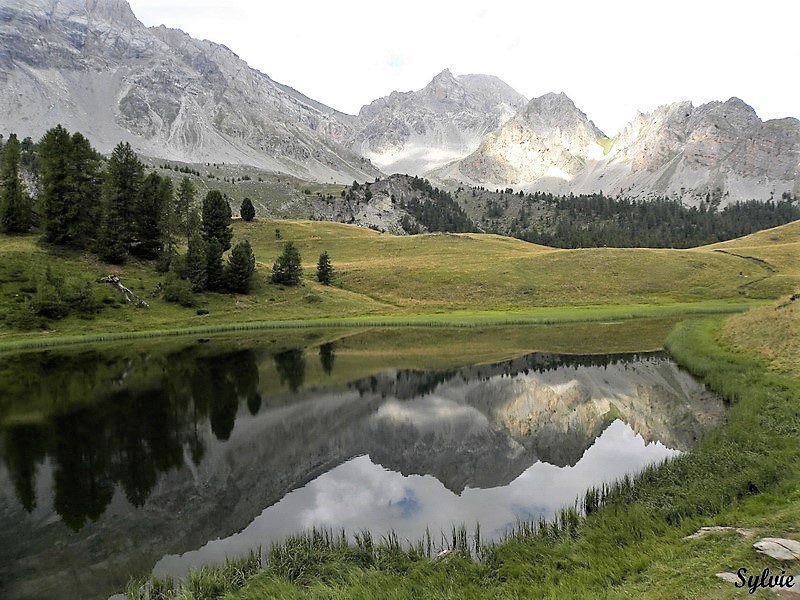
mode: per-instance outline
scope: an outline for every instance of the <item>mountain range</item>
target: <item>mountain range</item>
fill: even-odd
[[[737,98],[694,106],[689,102],[676,102],[637,116],[614,137],[603,132],[564,94],[548,94],[529,100],[492,75],[454,75],[446,68],[421,90],[392,93],[361,108],[358,115],[347,115],[312,99],[250,67],[227,47],[164,27],[147,27],[137,20],[126,0],[0,0],[0,130],[36,138],[57,123],[85,134],[100,151],[107,152],[120,141],[127,141],[143,155],[191,163],[222,162],[243,164],[319,182],[365,181],[396,172],[424,175],[437,183],[571,193],[602,193],[637,198],[667,196],[695,205],[708,200],[723,205],[738,200],[767,200],[800,195],[800,120],[793,118],[762,121],[751,107]]]

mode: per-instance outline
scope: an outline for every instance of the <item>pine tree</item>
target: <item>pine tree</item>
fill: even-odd
[[[69,179],[71,167],[72,140],[67,130],[59,125],[46,132],[39,142],[40,172],[41,192],[39,197],[42,207],[42,222],[44,233],[44,239],[48,242],[58,244],[69,244],[74,240],[75,234],[73,224],[77,219],[77,206],[72,199],[72,191]]]
[[[187,245],[189,240],[189,226],[190,216],[196,193],[196,189],[191,179],[187,177],[183,177],[179,185],[177,193],[176,212],[176,220],[178,231],[186,236]]]
[[[207,194],[203,201],[202,214],[202,229],[204,239],[207,245],[212,239],[216,239],[219,243],[223,252],[230,249],[233,235],[231,221],[231,211],[230,206],[219,190],[211,190]]]
[[[206,289],[207,278],[206,273],[206,267],[207,261],[205,244],[200,229],[200,220],[199,216],[195,211],[189,214],[189,239],[185,262],[185,275],[192,284],[193,291],[197,292]]]
[[[333,273],[333,268],[327,251],[324,251],[319,258],[317,268],[317,280],[324,285],[331,285],[331,281]]]
[[[10,134],[9,140],[5,143],[0,161],[0,228],[7,233],[23,233],[29,231],[32,225],[32,205],[31,200],[24,187],[20,174],[20,145],[15,134]]]
[[[71,243],[80,247],[89,247],[97,235],[98,222],[102,213],[101,199],[103,178],[101,171],[102,157],[91,145],[88,139],[77,131],[72,135],[71,144],[70,166],[71,170],[69,183],[72,191],[74,202],[76,206],[75,219],[73,223]]]
[[[125,261],[133,241],[135,223],[139,216],[136,209],[143,179],[144,167],[128,143],[117,144],[109,159],[103,189],[103,215],[98,237],[98,255],[107,262],[119,264]]]
[[[225,273],[222,260],[223,252],[220,242],[216,238],[212,238],[205,242],[206,268],[206,288],[213,291],[219,291],[225,288]]]
[[[82,134],[76,132],[71,137],[66,129],[59,125],[46,132],[39,142],[37,148],[39,166],[40,196],[42,225],[45,240],[51,243],[76,247],[86,247],[90,245],[96,233],[99,211],[99,200],[101,187],[100,156]]]
[[[272,271],[272,282],[277,284],[292,285],[299,285],[302,274],[301,258],[299,252],[291,241],[285,244],[283,252],[274,264]]]
[[[234,292],[245,294],[249,293],[252,276],[255,271],[255,258],[251,247],[249,241],[245,240],[236,244],[233,248],[229,257],[226,272],[227,288]]]
[[[167,177],[160,177],[159,193],[162,200],[162,205],[159,217],[160,247],[159,263],[156,268],[161,272],[166,272],[172,260],[177,254],[177,237],[180,233],[179,216],[176,209],[174,190],[172,180]]]
[[[240,211],[240,215],[243,221],[247,222],[251,222],[255,217],[255,209],[253,204],[249,197],[245,197],[241,204]]]
[[[164,242],[162,229],[164,208],[170,199],[166,198],[167,190],[171,195],[171,186],[167,188],[158,174],[153,172],[148,175],[144,180],[137,198],[135,212],[137,217],[134,225],[132,253],[144,259],[154,259],[160,256]]]

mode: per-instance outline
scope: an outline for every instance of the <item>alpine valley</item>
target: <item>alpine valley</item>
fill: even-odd
[[[751,107],[737,97],[696,106],[680,101],[638,115],[619,133],[602,132],[564,93],[553,93],[529,100],[496,77],[488,75],[454,75],[446,68],[420,91],[394,92],[361,108],[358,115],[343,114],[252,68],[224,45],[194,39],[179,29],[143,26],[124,0],[0,0],[0,130],[37,139],[56,123],[81,132],[102,152],[108,152],[120,141],[127,141],[142,155],[179,162],[240,164],[321,184],[372,180],[397,172],[421,176],[450,190],[460,186],[581,194],[601,193],[633,199],[670,198],[695,206],[709,200],[722,207],[736,201],[780,199],[800,195],[800,122],[795,118],[762,121]]]

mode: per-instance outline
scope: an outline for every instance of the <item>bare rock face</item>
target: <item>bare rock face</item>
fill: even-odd
[[[574,104],[565,94],[548,94],[532,100],[498,131],[485,137],[477,151],[464,159],[453,172],[450,168],[443,169],[439,174],[447,174],[479,184],[492,184],[502,187],[536,182],[543,187],[550,187],[557,191],[567,188],[570,181],[583,170],[586,159],[602,150],[596,141],[604,135]]]
[[[657,196],[678,199],[689,205],[711,204],[723,206],[736,201],[781,199],[785,195],[797,196],[800,192],[800,120],[789,118],[762,122],[751,107],[736,97],[724,102],[712,102],[696,107],[687,101],[663,106],[648,114],[640,114],[612,139],[606,138],[566,96],[549,94],[534,100],[497,132],[486,136],[475,153],[430,174],[436,179],[461,181],[492,187],[521,186],[526,189],[565,193],[598,193],[644,199]]]
[[[420,174],[466,156],[476,149],[484,135],[497,129],[517,112],[525,103],[525,98],[499,79],[488,75],[464,75],[456,77],[446,68],[420,91],[396,92],[361,108],[358,118],[358,130],[352,142],[353,148],[360,152],[387,173],[403,173]]]
[[[153,156],[193,162],[230,162],[248,164],[313,180],[343,182],[373,177],[380,172],[342,144],[353,136],[353,119],[276,82],[250,67],[226,47],[206,41],[197,41],[178,29],[147,28],[136,19],[125,0],[38,0],[31,2],[0,0],[0,112],[0,128],[36,138],[57,123],[86,134],[100,151],[108,151],[120,141],[129,141],[137,151]]]
[[[694,108],[689,101],[663,106],[646,115],[639,114],[614,140],[606,156],[592,164],[582,180],[576,181],[576,191],[595,191],[599,188],[610,194],[620,193],[632,197],[664,196],[680,199],[691,205],[698,205],[704,202],[724,205],[737,200],[779,200],[784,193],[796,195],[800,186],[800,121],[791,118],[762,122],[751,107],[738,98],[732,98],[725,102],[711,102]]]

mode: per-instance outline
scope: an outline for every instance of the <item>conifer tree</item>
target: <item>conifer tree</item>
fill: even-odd
[[[196,193],[196,189],[194,184],[191,179],[187,177],[183,177],[178,187],[177,193],[176,210],[176,220],[178,231],[186,236],[187,244],[189,240],[189,225],[190,217]]]
[[[223,252],[230,249],[233,235],[231,221],[231,211],[230,206],[219,190],[211,190],[207,194],[203,201],[202,214],[202,229],[204,239],[207,245],[212,239],[216,239],[219,243]]]
[[[233,248],[229,257],[226,272],[227,287],[234,292],[245,294],[249,293],[251,284],[252,276],[255,270],[255,258],[251,247],[249,241],[245,240],[236,244]]]
[[[73,201],[70,181],[70,159],[72,152],[72,140],[67,130],[59,124],[46,132],[39,142],[40,174],[41,193],[39,197],[41,204],[41,214],[45,241],[57,244],[69,244],[74,238],[73,224],[77,219],[77,206]]]
[[[103,215],[98,237],[98,255],[107,262],[118,264],[126,260],[134,239],[134,224],[139,215],[136,210],[143,180],[144,167],[128,143],[117,144],[109,159],[103,189]]]
[[[193,291],[197,292],[206,289],[207,278],[206,273],[206,265],[207,261],[205,244],[201,232],[200,218],[196,211],[189,214],[189,236],[188,245],[185,263],[186,276],[192,284]]]
[[[101,197],[103,176],[101,170],[103,158],[91,145],[88,139],[77,131],[71,137],[70,184],[76,208],[74,225],[72,229],[72,243],[77,246],[84,247],[90,246],[97,234],[98,223],[102,213]]]
[[[205,242],[206,268],[206,288],[213,291],[219,291],[225,288],[225,273],[222,259],[223,253],[222,246],[216,238],[212,238]]]
[[[132,253],[145,259],[154,259],[160,256],[164,242],[162,229],[164,225],[163,214],[165,207],[171,199],[165,197],[167,192],[171,193],[171,186],[167,187],[163,183],[163,178],[153,171],[144,180],[137,198],[135,211],[136,219],[134,223],[133,244],[131,248]]]
[[[302,274],[301,258],[299,252],[292,242],[288,241],[285,245],[282,253],[274,264],[272,271],[272,283],[288,285],[299,285]]]
[[[240,215],[243,221],[247,222],[251,222],[255,217],[255,209],[253,204],[249,197],[245,197],[241,204],[240,211]]]
[[[3,148],[2,157],[0,157],[0,229],[8,233],[23,233],[29,231],[32,225],[32,202],[26,191],[20,175],[20,145],[15,134],[11,134]]]
[[[41,205],[40,213],[45,240],[51,243],[76,247],[88,247],[96,234],[100,206],[98,200],[101,188],[100,156],[83,135],[77,132],[70,137],[69,132],[59,125],[46,132],[39,142],[37,148],[41,189],[39,199]]]
[[[331,281],[333,273],[333,268],[327,251],[324,251],[319,258],[317,268],[317,280],[324,285],[331,285]]]

